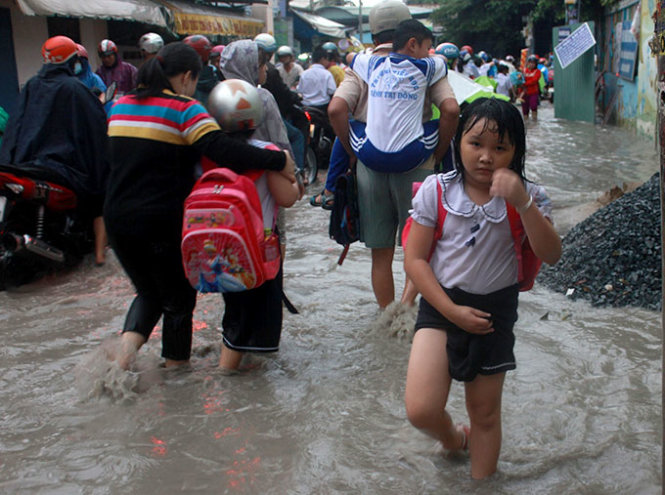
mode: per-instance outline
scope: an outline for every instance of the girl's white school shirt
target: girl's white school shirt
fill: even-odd
[[[424,182],[413,199],[412,220],[426,227],[435,227],[437,220],[437,201],[442,201],[443,207],[447,212],[444,224],[442,238],[437,242],[430,264],[439,283],[447,288],[458,288],[473,294],[487,294],[516,284],[518,267],[504,198],[495,197],[482,206],[476,205],[465,192],[461,175],[454,171],[447,174],[430,175]],[[552,204],[542,186],[527,182],[526,188],[543,215],[551,219]],[[442,185],[442,196],[437,198],[437,180]]]

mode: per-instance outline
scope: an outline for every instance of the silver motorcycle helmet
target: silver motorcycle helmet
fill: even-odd
[[[229,133],[252,130],[256,129],[263,122],[264,116],[263,103],[256,87],[245,81],[237,79],[228,79],[217,84],[209,95],[208,102],[208,111],[216,120],[224,132]]]
[[[140,39],[138,45],[140,49],[148,53],[153,54],[157,53],[164,45],[163,39],[160,35],[155,33],[150,32],[143,35]]]

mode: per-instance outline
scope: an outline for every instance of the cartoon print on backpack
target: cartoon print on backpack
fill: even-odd
[[[279,243],[277,234],[273,231],[265,232],[261,203],[253,179],[248,176],[238,175],[227,169],[215,168],[205,173],[197,182],[185,202],[182,249],[185,272],[192,286],[201,292],[241,292],[260,286],[267,280],[272,280],[277,275],[280,266]]]

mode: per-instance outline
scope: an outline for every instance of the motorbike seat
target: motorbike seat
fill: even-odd
[[[77,204],[77,195],[69,188],[62,184],[66,182],[57,172],[40,167],[29,167],[10,165],[0,165],[0,192],[4,189],[26,200],[35,201],[44,205],[52,211],[62,211],[75,208]]]

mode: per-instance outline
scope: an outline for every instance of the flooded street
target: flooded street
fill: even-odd
[[[328,239],[328,212],[310,207],[306,197],[287,213],[288,243],[284,289],[301,314],[286,314],[279,353],[251,358],[249,370],[231,377],[216,369],[221,339],[222,296],[215,294],[198,296],[192,365],[179,371],[160,368],[161,334],[156,331],[139,355],[138,372],[122,372],[108,364],[103,352],[121,328],[134,291],[112,254],[105,267],[95,268],[90,258],[76,271],[0,294],[4,343],[0,351],[0,494],[145,494],[149,493],[280,494],[507,494],[530,493],[583,494],[655,494],[661,492],[661,314],[647,310],[594,308],[585,302],[573,302],[536,284],[535,290],[520,295],[520,318],[515,328],[517,370],[507,373],[503,407],[503,442],[498,474],[486,482],[470,480],[468,456],[443,456],[437,444],[408,424],[402,400],[414,313],[378,312],[371,289],[369,251],[354,243],[342,267],[335,266],[341,247]],[[545,102],[538,121],[527,124],[527,177],[545,185],[558,210],[574,211],[617,184],[646,180],[659,169],[655,145],[621,129],[553,119],[552,105]],[[455,422],[466,421],[463,388],[457,383],[451,393],[449,408]],[[402,274],[400,250],[393,269]],[[569,225],[569,219],[558,226],[563,233]]]

